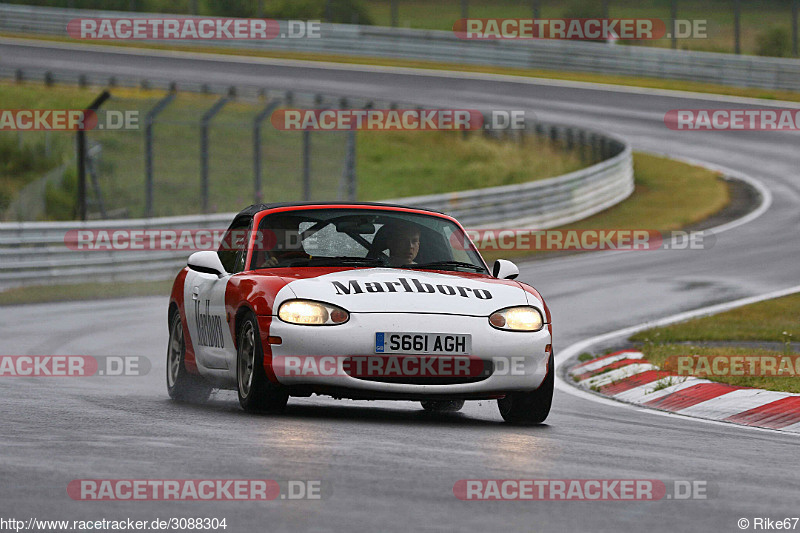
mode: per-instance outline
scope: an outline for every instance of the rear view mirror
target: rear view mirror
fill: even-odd
[[[221,262],[217,253],[213,251],[199,251],[192,254],[189,258],[187,262],[188,267],[195,271],[203,273],[216,275],[220,277],[226,274],[226,272]]]
[[[493,276],[499,279],[515,279],[519,274],[519,268],[512,262],[507,260],[499,259],[495,261],[493,268]]]

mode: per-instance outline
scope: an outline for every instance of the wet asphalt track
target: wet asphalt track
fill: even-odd
[[[592,402],[557,390],[551,415],[544,427],[516,428],[503,424],[494,402],[469,402],[461,414],[431,416],[412,403],[336,401],[324,398],[292,399],[283,416],[249,416],[240,411],[234,393],[221,393],[207,406],[176,405],[167,398],[163,377],[167,336],[165,298],[38,305],[0,309],[0,354],[144,355],[153,359],[152,371],[142,378],[17,378],[1,380],[0,517],[66,519],[204,517],[227,518],[228,531],[712,531],[738,531],[738,518],[800,516],[800,481],[796,459],[800,443],[796,436],[700,422]],[[66,51],[0,42],[0,64],[38,66],[175,79],[361,94],[463,108],[526,109],[545,119],[586,124],[627,136],[636,148],[700,159],[739,170],[761,181],[775,196],[771,208],[757,220],[719,235],[711,250],[647,252],[576,256],[523,265],[521,278],[536,285],[553,311],[556,351],[586,337],[690,309],[795,285],[800,277],[800,186],[797,134],[677,132],[664,128],[663,112],[675,108],[750,107],[689,98],[504,81],[306,67],[197,60],[190,57]],[[333,492],[323,501],[248,503],[218,502],[77,502],[66,496],[67,483],[79,478],[249,478],[326,480]],[[709,491],[707,500],[638,502],[463,502],[453,497],[453,483],[464,478],[499,478],[707,480]]]

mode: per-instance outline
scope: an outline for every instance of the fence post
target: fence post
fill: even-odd
[[[344,195],[348,201],[356,201],[357,195],[356,160],[355,161],[356,151],[356,135],[357,133],[355,129],[349,129],[346,133],[345,153],[341,179],[340,181],[338,197],[341,199],[343,195],[342,193],[344,188]],[[340,101],[340,109],[348,109],[348,101],[343,97]],[[372,109],[373,104],[370,102],[365,105],[365,109]]]
[[[209,194],[208,171],[208,132],[210,120],[232,99],[231,96],[223,96],[208,110],[204,113],[201,119],[201,145],[200,149],[201,161],[201,204],[203,213],[209,213]]]
[[[86,178],[86,130],[82,127],[77,130],[77,155],[78,177],[78,213],[80,221],[86,221],[87,217]],[[88,106],[87,111],[95,112],[111,95],[110,91],[105,90]],[[85,124],[86,119],[86,115],[84,112],[82,124]]]
[[[261,126],[265,118],[271,115],[277,106],[281,104],[281,99],[274,99],[254,118],[253,129],[253,143],[254,165],[254,204],[262,203],[263,197],[261,179]]]
[[[391,24],[392,27],[398,27],[398,0],[390,0]]]
[[[672,22],[671,37],[671,46],[673,50],[677,48],[677,26],[676,26],[678,7],[678,0],[671,0],[671,18]]]
[[[173,101],[176,96],[176,86],[172,85],[168,94],[158,102],[147,113],[145,119],[145,133],[144,137],[145,145],[145,211],[144,216],[147,218],[153,216],[153,127],[156,116],[160,113]]]
[[[303,201],[310,201],[311,193],[310,166],[310,156],[311,146],[310,131],[306,129],[302,133],[302,160],[303,180],[302,184],[303,188]]]
[[[733,0],[734,4],[734,27],[735,49],[735,54],[741,54],[740,31],[740,4],[739,0]]]
[[[793,56],[796,57],[798,56],[798,7],[799,0],[792,0],[792,46]]]

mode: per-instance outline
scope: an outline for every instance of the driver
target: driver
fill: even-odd
[[[291,219],[281,218],[271,220],[267,226],[262,228],[262,244],[256,263],[256,269],[273,267],[286,260],[300,258],[308,258],[309,256],[303,249],[300,243],[297,222]]]
[[[391,223],[388,229],[387,241],[389,252],[388,266],[401,266],[409,264],[416,264],[414,261],[419,253],[420,245],[420,230],[417,225],[407,222]]]

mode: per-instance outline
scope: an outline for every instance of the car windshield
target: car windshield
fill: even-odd
[[[326,208],[293,210],[266,215],[260,222],[251,263],[251,269],[309,266],[377,266],[412,269],[428,269],[488,273],[478,253],[460,227],[448,219],[437,216],[381,209]]]

